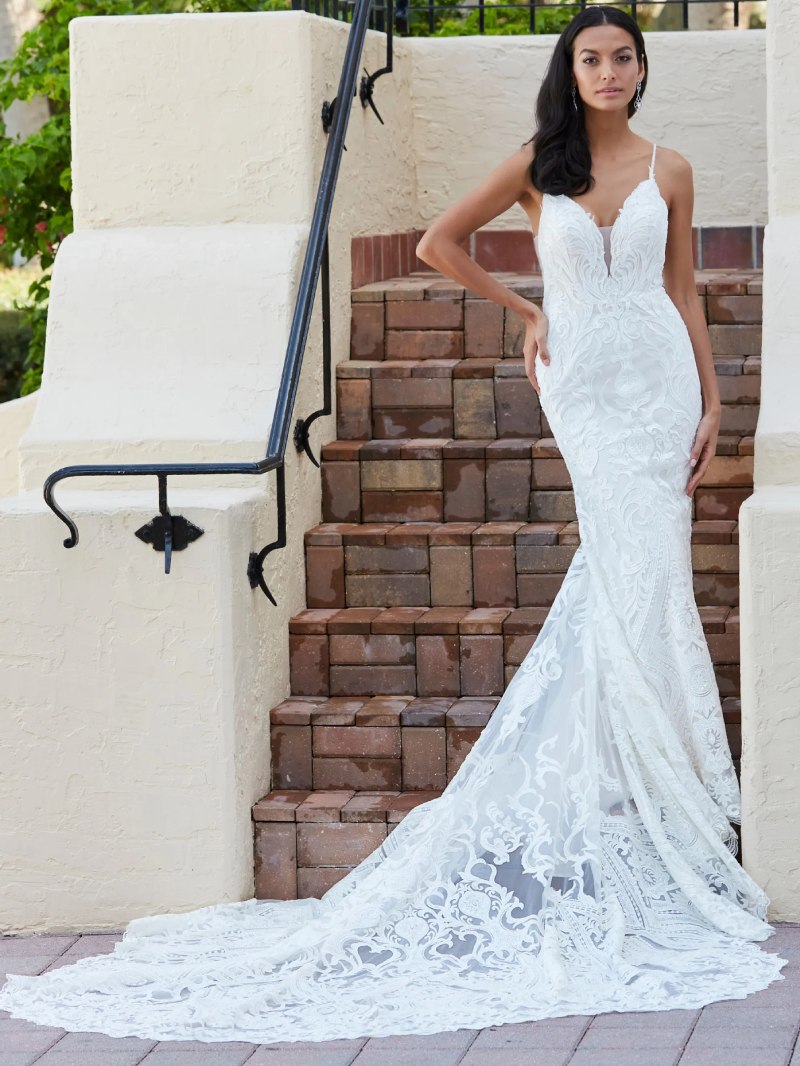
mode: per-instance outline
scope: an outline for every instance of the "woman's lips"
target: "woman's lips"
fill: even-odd
[[[607,94],[609,95],[621,92],[621,89],[603,89],[598,91],[599,94]]]

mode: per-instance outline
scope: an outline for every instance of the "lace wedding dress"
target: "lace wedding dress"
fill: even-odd
[[[688,331],[662,285],[668,211],[654,176],[655,147],[648,177],[627,198],[611,232],[611,270],[604,263],[602,233],[582,207],[569,197],[544,195],[539,237],[552,365],[538,365],[542,404],[572,476],[581,531],[580,547],[540,634],[471,753],[442,796],[413,810],[378,849],[319,901],[247,902],[133,921],[113,955],[87,959],[40,977],[11,976],[0,996],[0,1007],[16,1016],[72,1030],[167,1039],[273,1042],[436,1032],[576,1014],[696,1008],[715,1000],[742,998],[779,978],[783,960],[750,942],[767,939],[766,897],[734,859],[739,799],[710,658],[693,597],[690,545],[689,455],[702,407],[699,381]]]

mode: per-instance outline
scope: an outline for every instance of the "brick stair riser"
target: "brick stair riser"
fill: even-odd
[[[322,479],[323,521],[330,523],[554,522],[575,520],[575,507],[570,475],[552,438],[487,441],[478,439],[469,441],[438,440],[338,442],[323,448]],[[720,436],[720,446],[692,500],[695,519],[736,519],[741,502],[753,492],[753,437]]]
[[[435,359],[468,359],[490,357],[517,358],[522,354],[524,331],[522,319],[514,312],[476,297],[460,286],[436,276],[417,275],[398,281],[369,285],[352,292],[351,359],[369,361]],[[757,355],[760,351],[760,326],[762,318],[761,276],[756,274],[722,275],[696,272],[696,282],[715,353],[722,355]],[[541,306],[543,289],[541,277],[498,275],[510,288]]]
[[[316,697],[415,696],[427,698],[499,697],[528,652],[547,614],[547,608],[425,608],[420,606],[381,611],[377,608],[308,611],[291,622],[290,663],[292,693],[299,696]],[[739,633],[738,608],[700,607],[721,698],[739,696]]]
[[[433,524],[367,525],[329,524],[308,532],[306,539],[307,604],[310,608],[339,609],[347,607],[550,607],[557,593],[579,542],[577,523],[498,523],[477,525],[468,523]],[[738,525],[732,521],[694,522],[692,553],[695,593],[699,606],[738,606]]]
[[[418,792],[409,795],[393,791],[380,794],[356,794],[353,790],[316,792],[290,790],[270,794],[254,806],[255,897],[262,899],[286,899],[319,897],[377,847],[413,807],[435,797],[440,792]]]
[[[536,393],[526,376],[521,359],[498,360],[485,358],[478,360],[447,360],[374,363],[358,362],[341,363],[337,369],[337,436],[339,440],[426,438],[481,439],[485,440],[549,436],[551,432]],[[722,402],[721,433],[743,436],[755,432],[760,391],[760,355],[714,359]],[[745,348],[760,349],[760,336]]]

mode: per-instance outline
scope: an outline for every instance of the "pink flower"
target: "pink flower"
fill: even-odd
[[[0,244],[4,243],[7,231],[7,228],[4,226],[0,226]]]
[[[47,228],[47,224],[44,222],[39,222],[35,224],[35,230],[39,232],[45,232]]]

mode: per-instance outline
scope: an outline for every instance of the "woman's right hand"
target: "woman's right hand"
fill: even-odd
[[[536,377],[535,366],[536,354],[540,356],[542,363],[546,366],[550,366],[550,358],[548,346],[548,320],[544,313],[535,305],[531,303],[530,312],[523,314],[526,330],[523,349],[524,363],[527,376],[531,382],[537,394],[540,395],[540,387]]]

